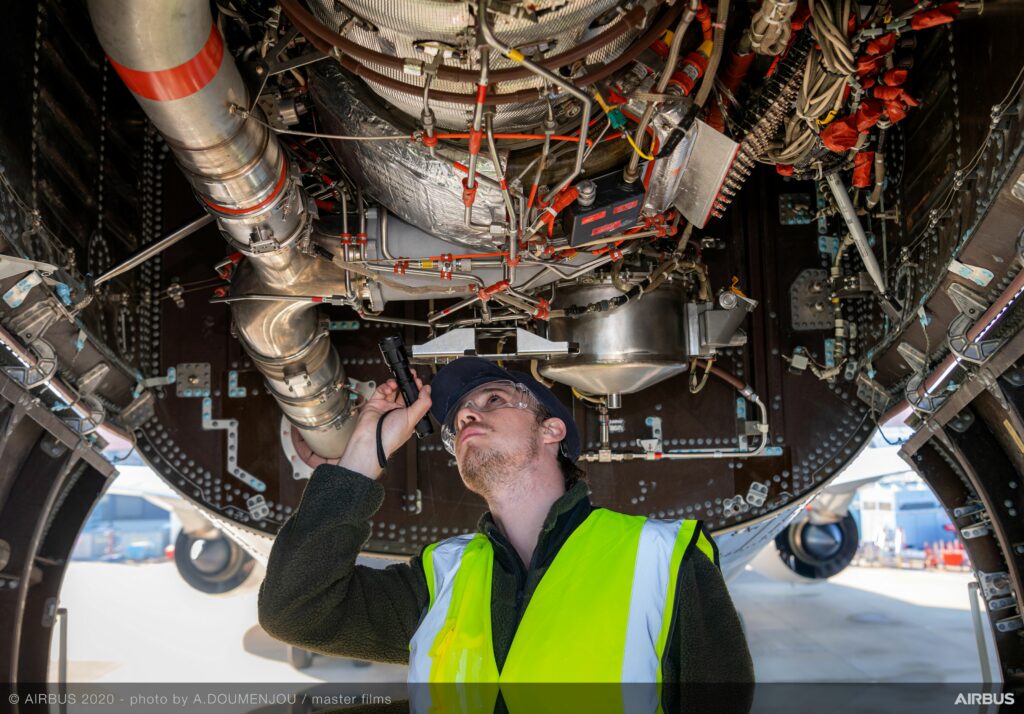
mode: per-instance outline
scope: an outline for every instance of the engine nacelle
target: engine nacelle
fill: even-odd
[[[762,575],[786,582],[809,584],[826,580],[844,570],[852,561],[859,543],[859,532],[855,519],[848,513],[836,522],[817,524],[806,518],[793,522],[776,537],[774,546],[768,546],[753,560],[751,567]]]

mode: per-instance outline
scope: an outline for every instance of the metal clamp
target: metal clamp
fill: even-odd
[[[947,338],[950,351],[961,360],[979,364],[986,362],[998,349],[1002,345],[1002,340],[983,340],[979,342],[970,340],[966,334],[975,322],[969,316],[962,313],[949,324],[947,331]]]
[[[86,416],[80,416],[76,412],[62,420],[71,428],[83,436],[86,436],[96,431],[105,420],[106,413],[104,407],[95,397],[89,396],[82,396],[80,402],[89,407],[89,414]],[[69,408],[66,404],[64,408]]]
[[[910,378],[904,390],[905,397],[910,405],[917,411],[931,414],[938,410],[947,398],[948,393],[944,392],[936,394],[919,394],[918,390],[924,380],[924,375],[919,372]]]
[[[50,344],[41,339],[37,339],[26,347],[38,358],[33,366],[26,366],[21,364],[3,367],[3,372],[27,389],[33,389],[46,385],[56,373],[58,364],[54,349]]]

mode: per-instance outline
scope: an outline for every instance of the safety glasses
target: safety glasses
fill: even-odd
[[[460,412],[467,408],[471,409],[479,414],[505,408],[536,410],[539,406],[536,398],[525,385],[507,380],[502,380],[488,383],[477,388],[464,397],[458,404],[451,409],[442,427],[442,440],[447,451],[454,456],[458,433],[458,419]]]

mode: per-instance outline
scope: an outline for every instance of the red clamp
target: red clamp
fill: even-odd
[[[243,257],[242,252],[235,252],[214,266],[216,272],[219,277],[226,281],[230,281],[236,266],[239,264]]]
[[[393,267],[393,271],[397,274],[405,275],[406,271],[409,266],[410,261],[408,260],[399,259],[395,263]]]
[[[438,143],[438,137],[424,134],[422,138],[423,144],[429,148],[435,147]]]
[[[352,244],[352,234],[348,233],[341,233],[339,237],[343,246],[348,246]]]
[[[357,244],[361,246],[366,246],[368,242],[368,233],[357,233],[355,235]]]
[[[540,298],[539,303],[535,309],[533,317],[540,320],[547,320],[550,312],[550,303],[545,298]]]
[[[218,298],[227,296],[227,287],[217,287],[213,292],[213,296]]]
[[[623,255],[621,250],[615,247],[609,247],[609,255],[612,261],[616,262],[622,259]]]
[[[479,289],[478,294],[481,301],[485,301],[498,292],[502,292],[509,288],[510,284],[508,280],[501,280],[490,286]]]
[[[470,130],[468,152],[472,156],[478,155],[480,150],[483,132],[479,130]]]
[[[463,191],[463,202],[466,207],[472,207],[475,202],[476,193],[478,189],[478,185],[476,185],[472,188],[469,188],[468,183],[468,177],[462,179]]]

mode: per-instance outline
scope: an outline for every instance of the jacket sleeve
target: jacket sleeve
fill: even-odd
[[[713,560],[693,546],[681,564],[677,584],[675,610],[667,647],[665,667],[666,687],[666,711],[705,712],[710,711],[749,712],[753,699],[754,667],[740,619],[731,599],[717,562],[718,554],[716,546]],[[703,535],[714,543],[705,529]]]
[[[369,521],[382,505],[385,488],[377,481],[338,466],[322,465],[314,471],[297,509],[280,530],[269,557],[264,580],[260,588],[258,607],[260,625],[273,637],[310,651],[358,659],[397,663],[408,663],[408,644],[430,599],[420,558],[379,569],[356,564],[357,556],[370,535]]]

